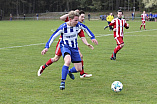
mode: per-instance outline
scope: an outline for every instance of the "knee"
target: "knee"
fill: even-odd
[[[53,62],[57,62],[58,61],[60,57],[55,57],[50,60],[53,60]]]
[[[124,47],[124,44],[121,44],[121,47]]]
[[[70,66],[71,61],[70,60],[66,60],[65,63],[66,66]]]

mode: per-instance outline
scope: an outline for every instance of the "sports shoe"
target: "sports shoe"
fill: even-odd
[[[70,78],[74,80],[75,78],[73,74],[69,71],[68,76],[69,74]]]
[[[89,74],[85,73],[81,75],[80,74],[80,78],[84,78],[87,77],[88,78],[92,76],[92,74]]]
[[[37,75],[40,76],[41,76],[41,75],[44,70],[42,68],[43,65],[41,65],[38,71]]]
[[[60,90],[64,90],[65,88],[65,83],[61,82],[60,86]]]
[[[116,53],[113,52],[113,58],[116,59]]]
[[[109,27],[107,25],[106,27],[105,25],[104,30]]]
[[[110,57],[111,60],[117,60],[113,57]]]

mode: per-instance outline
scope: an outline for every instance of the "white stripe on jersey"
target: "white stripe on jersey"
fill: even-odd
[[[113,19],[115,20],[111,23],[117,22],[115,23],[116,25],[116,37],[123,37],[124,26],[125,26],[126,21],[123,19],[119,20],[121,19],[115,18],[117,19]]]
[[[119,27],[118,23],[118,19],[114,20],[116,21],[116,37],[119,37],[118,33]]]

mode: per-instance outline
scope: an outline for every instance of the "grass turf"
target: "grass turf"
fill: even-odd
[[[78,39],[79,47],[84,58],[84,64],[85,72],[93,74],[91,78],[79,79],[79,73],[74,74],[76,79],[72,80],[67,76],[66,87],[65,91],[60,91],[59,87],[60,83],[61,75],[61,68],[64,63],[62,58],[57,62],[48,67],[40,77],[37,76],[37,72],[41,64],[42,65],[52,57],[54,56],[55,51],[55,47],[57,43],[59,37],[55,39],[46,55],[41,55],[40,53],[42,49],[44,49],[45,44],[53,32],[51,30],[55,30],[64,22],[57,20],[44,20],[42,21],[0,21],[0,64],[0,104],[35,104],[39,103],[44,104],[61,104],[59,103],[68,104],[78,104],[82,103],[89,104],[112,104],[116,103],[121,104],[155,104],[157,96],[157,83],[156,85],[157,78],[156,76],[157,72],[156,67],[157,63],[156,54],[156,43],[157,31],[155,22],[146,22],[146,30],[139,30],[140,25],[142,21],[128,21],[130,28],[124,32],[124,39],[125,45],[123,49],[118,52],[116,61],[109,60],[113,51],[116,46],[116,42],[113,38],[113,33],[107,29],[104,32],[103,27],[107,25],[107,21],[85,21],[85,25],[87,25],[95,35],[99,43],[96,47],[90,40],[86,34],[86,39],[96,48],[93,50],[90,49],[82,43],[80,39]],[[118,80],[123,83],[123,90],[118,93],[113,92],[110,87],[113,81]],[[69,68],[73,67],[72,63]]]

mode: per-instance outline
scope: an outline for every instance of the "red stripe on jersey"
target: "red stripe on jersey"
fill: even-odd
[[[114,36],[115,38],[119,37],[123,37],[124,26],[125,27],[127,27],[127,23],[126,23],[125,19],[121,19],[121,20],[117,18],[115,19],[112,21],[111,20],[110,26],[114,26],[112,27],[116,28],[116,31],[114,31]]]

